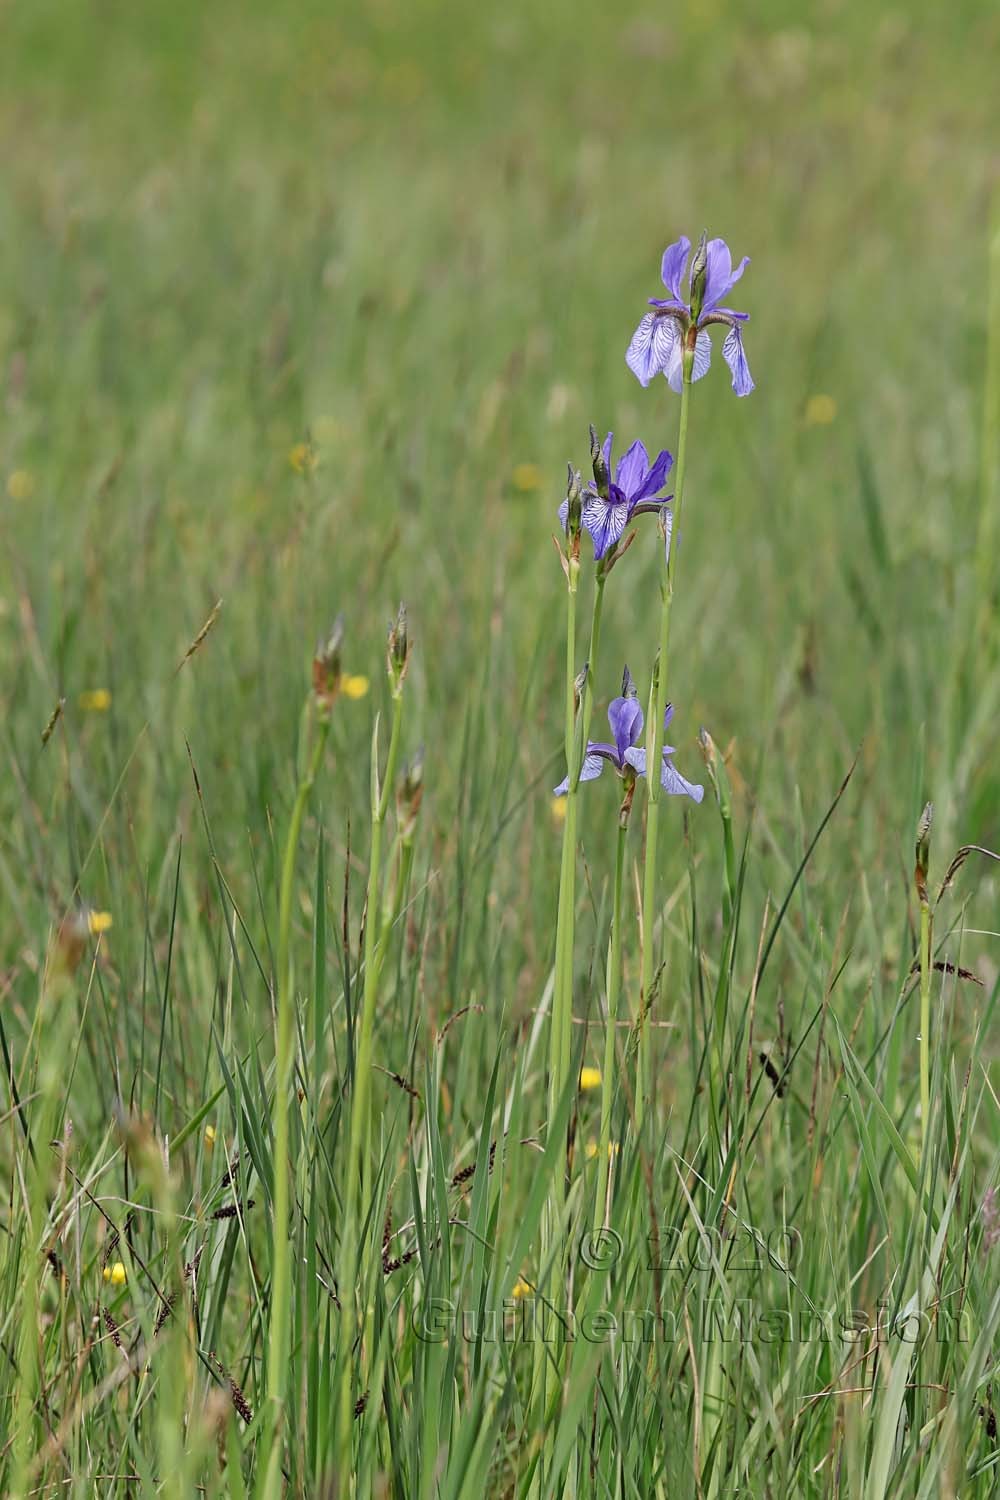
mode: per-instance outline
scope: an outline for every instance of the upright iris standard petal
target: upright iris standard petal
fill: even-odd
[[[712,239],[707,246],[707,262],[705,291],[702,312],[708,312],[716,308],[732,287],[741,277],[750,260],[745,256],[735,271],[732,270],[731,255],[729,248],[725,241],[720,239]]]
[[[676,325],[671,317],[659,317],[653,313],[648,313],[641,321],[633,336],[626,354],[626,362],[643,386],[648,386],[656,375],[664,369],[669,358],[672,345],[677,336]]]
[[[627,751],[634,746],[642,732],[644,717],[642,709],[636,697],[616,697],[609,706],[608,713],[609,723],[614,737],[620,766],[624,765]]]
[[[637,490],[630,492],[630,498],[636,504],[656,495],[663,487],[673,463],[672,455],[667,450],[663,450],[656,457]]]
[[[636,439],[618,462],[615,478],[615,483],[625,495],[631,498],[637,494],[649,470],[648,454],[642,442]]]
[[[661,266],[661,276],[664,284],[678,302],[682,301],[681,283],[684,273],[691,245],[690,238],[683,236],[664,250]]]
[[[732,374],[732,388],[739,397],[746,396],[754,390],[755,384],[751,376],[742,344],[741,332],[738,325],[734,324],[724,340],[722,352]]]

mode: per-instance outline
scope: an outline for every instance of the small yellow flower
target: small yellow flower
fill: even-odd
[[[206,1148],[209,1152],[213,1149],[216,1139],[216,1129],[210,1124],[205,1126],[204,1139]]]
[[[513,470],[511,477],[514,488],[521,492],[526,493],[539,490],[542,485],[542,474],[537,464],[527,462],[516,465]]]
[[[585,1153],[588,1160],[596,1159],[599,1154],[599,1145],[595,1140],[591,1139],[586,1143]],[[620,1154],[620,1143],[609,1140],[608,1147],[608,1154],[609,1160]]]
[[[368,694],[370,686],[369,679],[365,674],[346,674],[342,677],[340,687],[344,695],[353,700],[361,699]]]
[[[87,915],[87,926],[91,935],[99,936],[107,932],[113,926],[113,917],[109,911],[89,911]]]
[[[837,404],[833,397],[827,394],[817,394],[810,397],[806,405],[804,416],[804,422],[806,426],[823,426],[833,424],[837,414]]]
[[[523,1278],[519,1278],[515,1284],[511,1294],[514,1299],[519,1299],[524,1297],[533,1295],[534,1290]]]
[[[113,1265],[105,1266],[102,1273],[104,1281],[110,1283],[115,1286],[121,1286],[125,1284],[127,1280],[126,1270],[123,1262],[117,1260]]]
[[[302,475],[312,475],[318,466],[318,456],[316,450],[311,442],[299,442],[290,449],[288,456],[288,462],[294,471]]]
[[[7,492],[10,499],[14,501],[25,501],[31,498],[35,490],[35,478],[28,470],[20,469],[12,472],[9,476],[7,482]]]
[[[553,819],[557,824],[561,824],[565,822],[567,811],[567,799],[564,797],[553,797],[551,801],[551,814]]]
[[[588,1091],[596,1089],[600,1087],[602,1080],[601,1073],[598,1068],[585,1066],[581,1070],[579,1082],[580,1091]]]
[[[106,712],[110,707],[112,700],[111,692],[105,688],[99,688],[81,692],[78,698],[78,705],[84,712]]]

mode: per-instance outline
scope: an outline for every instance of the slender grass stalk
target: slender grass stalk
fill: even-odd
[[[920,977],[920,1036],[919,1041],[921,1120],[921,1162],[923,1162],[929,1130],[930,1104],[930,1008],[932,965],[931,960],[932,932],[932,917],[927,880],[929,861],[930,833],[934,806],[927,802],[918,825],[916,846],[915,881],[920,907],[920,942],[919,955]]]
[[[647,1013],[651,1003],[656,895],[656,869],[660,805],[662,798],[659,770],[664,740],[664,717],[667,701],[668,658],[675,571],[685,482],[689,403],[693,365],[693,350],[686,349],[683,357],[682,384],[675,486],[669,545],[664,545],[661,581],[661,610],[658,654],[654,670],[647,727],[647,776],[648,800],[643,880],[643,915],[638,1057],[635,1099],[636,1128],[640,1131],[644,1119],[649,1070]]]
[[[634,778],[627,789],[619,816],[613,892],[612,923],[606,974],[607,1010],[604,1054],[601,1081],[601,1119],[599,1145],[598,1191],[595,1199],[594,1228],[599,1229],[606,1220],[611,1169],[611,1120],[615,1056],[616,1031],[621,985],[623,880],[629,814],[634,786]]]
[[[381,868],[383,833],[396,771],[401,731],[403,698],[401,690],[393,694],[391,729],[385,773],[380,789],[377,768],[377,745],[373,747],[371,856],[367,892],[364,955],[364,980],[361,1025],[355,1064],[350,1163],[352,1170],[348,1180],[361,1182],[361,1222],[367,1212],[369,1154],[371,1130],[371,1063],[376,1002],[385,950],[384,938],[386,931],[380,916]]]
[[[605,578],[602,570],[597,576],[591,625],[588,656],[581,701],[579,736],[576,732],[574,659],[567,653],[567,726],[572,708],[574,721],[572,736],[567,735],[567,774],[569,781],[563,848],[559,908],[562,925],[557,927],[557,963],[555,993],[558,998],[558,1021],[553,1043],[558,1049],[552,1076],[549,1111],[553,1114],[569,1072],[572,1049],[572,985],[575,930],[575,867],[577,826],[577,797],[592,717],[594,671],[600,644]],[[572,608],[575,635],[575,601]]]
[[[49,1141],[53,1132],[57,1086],[56,1058],[64,1055],[51,1038],[65,1032],[65,1023],[60,1027],[51,996],[52,980],[51,965],[46,966],[39,997],[38,1056],[36,1068],[38,1107],[33,1111],[37,1149],[26,1157],[26,1163],[21,1255],[26,1272],[21,1279],[20,1326],[17,1341],[17,1392],[13,1415],[13,1448],[9,1495],[23,1498],[29,1491],[30,1461],[36,1447],[35,1410],[43,1380],[42,1339],[39,1323],[39,1285],[44,1274],[42,1257],[38,1254],[48,1213],[51,1151]],[[40,1046],[43,1035],[48,1046]]]
[[[591,724],[594,698],[593,684],[600,643],[606,575],[602,569],[597,572],[588,654],[588,667],[583,689],[582,718],[582,733],[577,749],[574,774],[571,786],[574,793],[579,786]]]
[[[930,1111],[930,1004],[931,982],[931,915],[929,905],[925,902],[921,903],[920,944],[920,1084],[921,1106],[921,1152],[925,1149]]]
[[[572,1055],[573,960],[575,933],[575,894],[578,793],[593,705],[593,675],[599,647],[605,578],[603,569],[598,570],[591,624],[589,650],[581,693],[579,719],[577,713],[576,639],[579,572],[579,530],[570,539],[566,557],[567,605],[564,742],[568,785],[567,789],[557,914],[556,952],[550,1032],[549,1075],[549,1121],[554,1120],[567,1083]],[[564,1194],[565,1174],[561,1167],[553,1176],[549,1204],[542,1220],[541,1246],[543,1263],[548,1263]],[[546,1361],[540,1343],[535,1350],[533,1390],[539,1412],[546,1408]],[[540,1482],[544,1459],[535,1478]]]
[[[372,830],[366,904],[362,1012],[355,1057],[340,1263],[340,1378],[337,1412],[337,1451],[343,1456],[347,1470],[355,1396],[351,1352],[355,1334],[355,1296],[361,1257],[361,1231],[370,1213],[372,1184],[370,1173],[371,1126],[371,1085],[373,1036],[379,984],[390,926],[381,919],[381,878],[383,831],[395,778],[402,722],[403,690],[401,678],[391,678],[392,684],[392,717],[385,773],[380,783],[378,771],[378,722],[373,735],[371,781]],[[363,1332],[371,1311],[363,1309],[358,1327]]]
[[[578,776],[575,772],[577,714],[576,709],[576,658],[577,598],[579,578],[579,512],[577,508],[575,533],[570,518],[567,551],[564,563],[567,585],[564,724],[564,750],[568,784],[566,796],[557,914],[555,965],[549,1038],[549,1122],[554,1121],[565,1084],[571,1040],[572,983],[575,912],[576,837]],[[561,1163],[552,1178],[547,1204],[541,1220],[541,1263],[548,1264],[564,1193],[564,1171]],[[532,1388],[532,1400],[540,1421],[547,1404],[547,1361],[539,1341],[534,1350]],[[531,1494],[538,1494],[546,1458],[542,1455]],[[571,494],[575,484],[571,473]],[[576,502],[580,492],[576,481]]]
[[[566,635],[564,739],[567,774],[569,782],[566,799],[557,917],[555,972],[552,1021],[550,1032],[550,1062],[549,1117],[554,1118],[556,1105],[564,1083],[564,1059],[563,1034],[572,1022],[563,1015],[571,999],[575,904],[576,788],[574,784],[574,757],[576,730],[576,613],[579,572],[578,548],[570,547],[571,554],[567,560],[567,612]]]
[[[321,765],[329,733],[329,714],[324,711],[318,722],[306,770],[298,783],[283,854],[279,900],[275,1087],[272,1119],[274,1146],[274,1186],[272,1240],[272,1266],[267,1389],[270,1411],[265,1441],[267,1461],[263,1466],[268,1493],[275,1493],[280,1469],[281,1431],[288,1376],[291,1309],[290,1243],[288,1229],[290,1199],[289,1148],[289,1100],[294,1062],[294,993],[291,957],[291,918],[296,863],[303,819],[312,788]]]

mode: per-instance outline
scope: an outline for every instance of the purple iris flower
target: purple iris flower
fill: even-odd
[[[708,371],[711,355],[711,344],[707,328],[715,323],[728,329],[721,351],[732,373],[732,387],[738,397],[748,395],[754,388],[742,344],[741,326],[750,316],[719,305],[740,278],[750,259],[745,256],[734,271],[730,250],[723,239],[705,240],[704,235],[688,270],[691,241],[683,236],[664,252],[661,271],[663,283],[671,295],[668,300],[649,299],[652,311],[645,315],[635,333],[626,354],[626,362],[643,386],[648,386],[656,374],[662,372],[673,390],[682,391],[682,352],[693,343],[694,353],[692,380],[698,380]],[[687,289],[682,286],[687,271]]]
[[[659,511],[672,497],[659,496],[674,460],[667,450],[660,452],[651,465],[644,444],[636,440],[618,461],[614,481],[606,485],[607,494],[602,494],[595,484],[588,484],[583,496],[582,524],[593,540],[595,560],[601,560],[619,541],[628,523],[634,515]],[[610,471],[613,433],[609,432],[601,449],[606,470]],[[568,500],[559,507],[559,519],[565,530],[568,511]]]
[[[640,777],[646,774],[646,751],[638,745],[643,733],[644,715],[638,700],[634,683],[626,666],[622,687],[622,695],[612,701],[607,711],[614,743],[589,741],[580,776],[581,781],[593,780],[601,775],[605,761],[609,761],[621,776],[630,768]],[[662,751],[661,786],[670,795],[685,795],[700,803],[705,789],[684,779],[673,765],[674,746],[664,745]],[[553,790],[556,796],[564,795],[569,789],[568,776]],[[674,707],[668,703],[664,717],[664,730],[671,723]]]

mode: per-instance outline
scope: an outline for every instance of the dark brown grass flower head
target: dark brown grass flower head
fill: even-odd
[[[329,634],[317,644],[312,665],[312,686],[318,705],[322,711],[329,712],[339,693],[343,674],[342,653],[344,634],[343,616],[338,616]]]
[[[244,1422],[249,1426],[253,1420],[253,1412],[239,1384],[230,1373],[214,1351],[208,1356],[212,1364],[221,1378],[228,1386],[233,1407]]]

